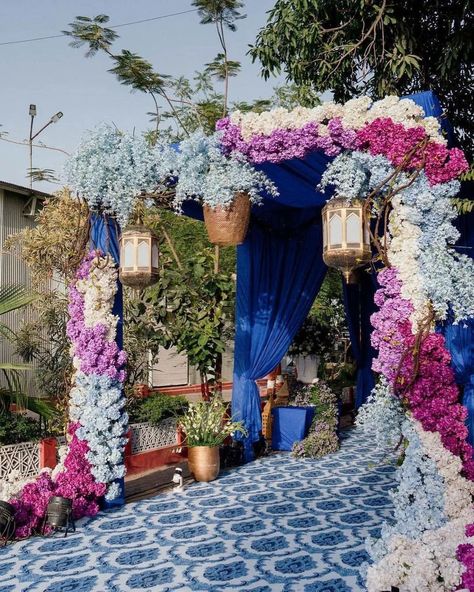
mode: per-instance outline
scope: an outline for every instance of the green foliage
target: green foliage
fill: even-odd
[[[0,414],[0,445],[5,445],[38,440],[44,435],[38,422],[24,415],[5,412]]]
[[[227,405],[220,397],[216,396],[210,401],[194,402],[190,403],[187,413],[181,417],[179,421],[186,435],[186,444],[191,447],[196,446],[218,446],[223,443],[227,437],[237,432],[245,436],[247,433],[241,422],[233,422],[227,418]]]
[[[97,52],[102,51],[109,53],[113,42],[118,38],[118,34],[112,29],[110,29],[102,26],[109,21],[109,16],[102,14],[92,18],[81,16],[77,16],[75,21],[68,25],[72,28],[61,32],[72,38],[70,45],[77,48],[85,45],[89,47],[86,53],[86,57],[93,57]]]
[[[321,102],[318,95],[310,84],[296,84],[281,85],[274,88],[274,96],[272,102],[272,107],[280,107],[291,110],[299,106],[310,108],[319,105]]]
[[[240,13],[239,9],[243,8],[244,3],[239,0],[193,0],[192,5],[198,9],[198,14],[201,19],[201,24],[216,24],[233,32],[236,30],[236,21],[246,18],[246,15]]]
[[[8,388],[6,389],[0,389],[0,408],[8,409],[11,402],[16,402],[19,406],[23,406],[27,403],[28,399],[22,392],[21,383],[21,372],[30,368],[27,364],[8,362],[0,363],[0,372],[3,376]],[[0,317],[27,306],[37,297],[22,286],[4,286],[0,288]],[[15,338],[15,333],[5,324],[0,322],[0,339],[12,342]]]
[[[289,79],[300,85],[312,85],[316,92],[333,91],[336,100],[344,101],[361,93],[380,98],[388,94],[406,94],[432,89],[439,97],[446,109],[448,117],[457,129],[467,153],[472,157],[472,144],[474,135],[473,78],[474,38],[473,34],[474,16],[470,0],[422,0],[415,2],[404,0],[393,2],[386,0],[363,1],[357,0],[276,0],[274,7],[269,12],[266,26],[262,28],[250,53],[253,59],[261,61],[264,78],[285,71]]]
[[[347,329],[342,298],[342,286],[340,273],[333,269],[329,269],[316,299],[305,321],[293,340],[289,350],[290,355],[317,355],[327,362],[334,354],[335,345],[339,342]]]
[[[55,175],[55,171],[52,169],[42,169],[34,167],[28,170],[27,177],[32,179],[33,182],[41,182],[43,181],[55,184],[59,183],[59,179]]]
[[[458,211],[460,215],[466,214],[472,212],[474,209],[474,200],[469,198],[453,198],[452,201],[453,204]]]
[[[158,283],[148,289],[130,304],[133,309],[132,323],[136,323],[137,331],[152,344],[167,348],[174,346],[178,351],[188,355],[190,364],[198,368],[204,380],[215,378],[218,359],[224,350],[226,341],[231,333],[234,291],[234,282],[229,273],[223,272],[214,273],[214,258],[211,251],[190,251],[188,242],[188,256],[180,262],[181,270],[177,267],[175,259],[163,250],[162,257],[162,270]]]
[[[62,424],[55,427],[61,432],[67,421],[69,409],[69,393],[73,369],[70,351],[70,343],[65,331],[68,319],[68,301],[66,296],[59,292],[45,293],[35,304],[35,320],[23,323],[17,332],[14,342],[17,354],[27,363],[35,362],[36,368],[34,379],[37,391],[40,396],[53,401],[59,413],[55,420]]]
[[[32,274],[33,280],[40,285],[44,284],[45,279],[49,279],[56,275],[58,279],[67,283],[73,278],[76,269],[85,251],[89,230],[89,211],[86,204],[77,198],[72,197],[68,189],[64,188],[45,202],[35,221],[36,225],[32,228],[26,228],[14,235],[7,238],[6,247],[15,254],[19,254],[28,266]]]
[[[218,80],[223,81],[225,80],[227,76],[231,77],[235,77],[240,72],[241,66],[240,62],[231,60],[227,60],[224,53],[218,53],[212,62],[206,64],[205,71],[207,73]]]
[[[155,425],[165,419],[172,417],[176,417],[186,412],[189,404],[185,397],[177,396],[156,393],[144,398],[128,398],[127,409],[131,423],[140,422],[149,422]]]

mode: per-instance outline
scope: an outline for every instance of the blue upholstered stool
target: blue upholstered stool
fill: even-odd
[[[315,408],[310,406],[306,407],[287,406],[289,407],[276,407],[272,409],[273,420],[272,431],[272,450],[291,451],[294,443],[305,438],[308,432],[314,417]]]

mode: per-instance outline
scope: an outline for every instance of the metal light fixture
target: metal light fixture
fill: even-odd
[[[63,113],[60,111],[59,111],[51,117],[51,123],[55,123],[59,121],[63,116]]]
[[[51,116],[49,121],[35,133],[33,133],[34,118],[36,117],[37,113],[37,108],[36,104],[30,104],[29,107],[30,124],[29,139],[29,160],[30,182],[30,190],[34,189],[33,188],[33,178],[32,174],[33,170],[33,140],[39,136],[48,126],[59,121],[63,116],[63,112],[60,111],[55,114]]]
[[[43,525],[43,534],[47,523],[55,532],[65,527],[65,535],[66,537],[70,527],[75,533],[75,525],[72,513],[72,501],[71,499],[58,496],[54,496],[49,501],[45,518]]]
[[[343,197],[335,197],[326,203],[322,211],[323,225],[323,260],[329,266],[339,269],[348,283],[355,282],[354,270],[368,263],[372,258],[368,225],[364,212],[364,202],[359,199],[350,200]]]
[[[159,277],[159,251],[158,240],[155,234],[148,228],[139,222],[138,224],[129,226],[122,232],[120,240],[120,265],[119,272],[120,280],[124,285],[139,289],[142,289],[157,282]]]

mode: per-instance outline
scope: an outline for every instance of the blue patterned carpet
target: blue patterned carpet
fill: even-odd
[[[167,493],[79,522],[77,533],[67,537],[35,538],[0,549],[0,592],[123,592],[127,591],[284,592],[347,592],[365,590],[358,568],[367,558],[363,542],[368,535],[377,535],[382,521],[391,515],[391,504],[387,492],[393,485],[394,468],[368,438],[355,429],[345,435],[340,452],[317,461],[299,461],[284,453],[271,456],[223,474],[217,481],[209,484],[194,484],[181,494]]]

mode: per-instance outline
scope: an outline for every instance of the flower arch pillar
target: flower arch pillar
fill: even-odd
[[[118,225],[110,218],[95,214],[91,216],[90,240],[92,248],[101,250],[103,253],[112,257],[116,264],[119,265],[119,238]],[[123,348],[123,290],[121,282],[117,279],[117,292],[114,301],[112,313],[118,317],[116,337],[116,343],[121,351]],[[124,478],[117,480],[120,487],[120,494],[114,499],[110,501],[104,500],[104,507],[109,508],[125,505],[125,491]]]

